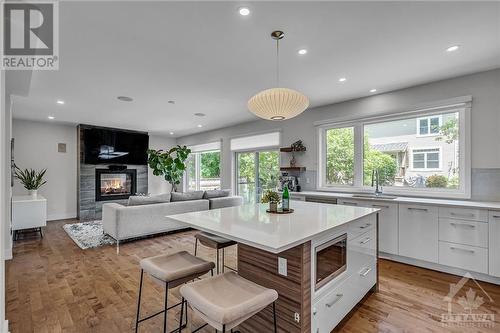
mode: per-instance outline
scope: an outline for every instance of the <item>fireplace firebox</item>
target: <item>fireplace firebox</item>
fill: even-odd
[[[134,169],[117,170],[105,169],[96,169],[96,187],[96,201],[127,199],[130,196],[136,194],[137,178],[137,171]]]

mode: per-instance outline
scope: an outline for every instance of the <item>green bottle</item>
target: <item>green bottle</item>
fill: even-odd
[[[282,207],[283,211],[288,211],[289,209],[289,193],[288,186],[285,186],[285,187],[282,194]]]

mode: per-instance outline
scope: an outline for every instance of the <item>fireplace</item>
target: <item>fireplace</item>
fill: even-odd
[[[137,171],[134,169],[117,170],[103,169],[96,169],[96,201],[127,199],[130,196],[136,193],[137,177]]]

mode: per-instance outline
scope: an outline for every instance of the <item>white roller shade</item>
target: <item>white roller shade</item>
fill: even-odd
[[[260,149],[270,147],[279,147],[281,139],[281,132],[271,132],[269,133],[261,134],[249,136],[244,137],[234,138],[230,140],[230,146],[232,151],[237,151],[255,149]]]
[[[187,147],[192,150],[190,151],[193,153],[208,151],[213,151],[220,150],[221,148],[221,143],[220,141],[216,141],[216,142],[205,143],[196,145],[189,146]]]

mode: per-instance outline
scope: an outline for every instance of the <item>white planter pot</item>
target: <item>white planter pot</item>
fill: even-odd
[[[37,197],[38,191],[36,190],[29,190],[29,195],[34,199],[38,198]]]

